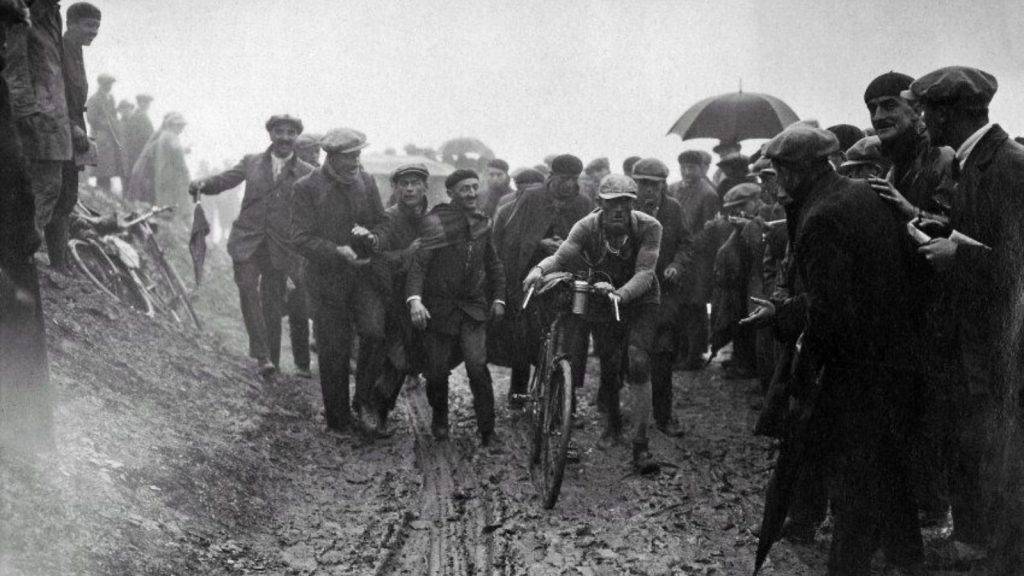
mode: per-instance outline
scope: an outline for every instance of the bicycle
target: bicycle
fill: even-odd
[[[198,330],[202,326],[192,307],[180,278],[167,261],[156,240],[149,222],[156,215],[173,210],[173,207],[154,207],[135,218],[116,224],[117,232],[100,236],[89,235],[69,240],[69,250],[77,265],[99,289],[117,301],[125,304],[149,317],[154,317],[157,312],[166,314],[180,324],[188,316]],[[126,238],[141,242],[147,258],[142,258],[134,246]],[[80,210],[89,220],[98,215],[81,205]]]
[[[563,480],[573,424],[575,397],[573,370],[568,340],[576,335],[578,324],[574,321],[587,314],[591,295],[608,296],[608,292],[594,286],[600,279],[591,274],[584,276],[566,272],[559,272],[545,276],[540,290],[529,289],[522,306],[525,310],[535,292],[539,296],[558,288],[547,308],[556,311],[542,340],[539,359],[531,379],[525,400],[529,409],[531,437],[530,459],[531,471],[539,484],[544,509],[552,509],[556,504]],[[621,320],[617,300],[609,297],[617,321]]]

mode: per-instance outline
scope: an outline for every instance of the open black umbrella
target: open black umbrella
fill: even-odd
[[[799,119],[792,109],[780,99],[767,94],[740,91],[707,98],[690,107],[671,127],[667,134],[677,134],[684,140],[700,138],[716,138],[724,142],[739,142],[746,139],[761,138],[771,138]]]
[[[197,199],[194,206],[194,213],[192,226],[189,243],[189,248],[193,263],[193,268],[196,285],[200,284],[203,276],[205,259],[207,250],[206,241],[206,237],[210,232],[210,226],[201,203]]]

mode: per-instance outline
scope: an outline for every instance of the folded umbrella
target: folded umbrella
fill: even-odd
[[[189,244],[189,248],[193,263],[195,282],[197,286],[201,283],[203,275],[205,259],[207,250],[206,241],[206,237],[210,232],[210,226],[205,214],[202,204],[197,200],[194,206],[194,212]]]

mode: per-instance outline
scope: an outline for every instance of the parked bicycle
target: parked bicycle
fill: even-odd
[[[524,300],[523,309],[528,306],[534,294],[547,296],[543,308],[554,316],[542,341],[539,359],[529,385],[526,400],[530,417],[531,441],[530,462],[531,470],[541,492],[543,507],[548,510],[554,507],[559,496],[570,447],[575,405],[574,369],[571,362],[572,339],[585,338],[583,317],[602,305],[612,309],[616,320],[620,320],[617,300],[608,297],[609,305],[602,301],[592,301],[591,296],[607,297],[609,293],[594,285],[604,279],[590,274],[586,276],[563,272],[546,275],[540,289],[535,291],[531,288]]]
[[[200,330],[201,323],[192,306],[180,277],[168,261],[156,240],[150,221],[159,214],[172,211],[172,207],[155,207],[125,222],[116,222],[113,226],[84,206],[79,205],[79,221],[86,225],[96,223],[96,233],[84,233],[68,242],[71,255],[78,266],[94,284],[111,297],[150,317],[158,313],[167,315],[179,323],[189,323]],[[110,233],[102,233],[104,228],[115,230]],[[135,247],[140,246],[142,255]]]

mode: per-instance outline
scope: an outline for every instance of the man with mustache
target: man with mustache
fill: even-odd
[[[260,374],[266,378],[279,368],[281,329],[286,283],[290,275],[296,283],[298,262],[290,243],[290,201],[294,183],[312,171],[312,167],[298,159],[294,152],[295,140],[304,128],[301,120],[288,115],[274,115],[265,123],[272,144],[265,152],[245,156],[236,166],[220,174],[191,182],[189,192],[195,199],[200,194],[215,195],[245,183],[245,189],[240,213],[232,227],[228,242],[228,251],[233,261],[235,281],[239,290],[241,309],[249,339],[249,354],[256,360]],[[301,358],[296,350],[296,363],[300,370],[309,371],[309,357]]]
[[[635,181],[628,176],[613,174],[603,179],[598,191],[600,207],[577,222],[557,250],[530,270],[523,282],[524,292],[541,283],[545,274],[573,269],[581,259],[595,276],[607,279],[597,281],[593,286],[621,305],[621,322],[616,322],[607,301],[593,296],[588,304],[588,314],[581,320],[593,335],[602,370],[599,399],[604,406],[605,424],[604,439],[619,439],[621,429],[618,382],[623,351],[628,355],[628,381],[634,392],[632,463],[634,470],[643,474],[655,473],[660,468],[649,452],[647,430],[651,414],[651,355],[659,313],[660,289],[656,275],[662,236],[662,226],[655,217],[634,208],[638,187]],[[571,344],[573,369],[581,374],[585,367],[587,348],[587,329],[574,330]]]
[[[659,257],[655,268],[661,294],[650,364],[654,422],[658,429],[668,436],[682,436],[682,430],[672,412],[673,403],[672,368],[682,335],[683,296],[680,282],[684,277],[683,273],[691,264],[689,231],[685,228],[682,210],[677,201],[668,196],[666,182],[669,172],[667,166],[656,158],[645,158],[635,164],[632,175],[638,186],[637,199],[640,210],[656,218],[663,228]]]
[[[292,199],[291,240],[296,250],[307,259],[307,285],[313,306],[314,332],[317,344],[321,386],[327,427],[337,431],[345,431],[355,424],[361,428],[372,431],[376,429],[377,416],[373,400],[373,388],[383,367],[385,310],[380,294],[385,288],[366,266],[371,256],[382,250],[385,216],[380,194],[373,178],[362,169],[360,162],[361,150],[368,146],[365,134],[349,128],[336,128],[325,134],[320,143],[326,154],[326,163],[296,183]],[[359,416],[359,422],[354,424],[349,404],[350,359],[354,332],[359,335],[359,344],[355,396],[352,403]]]
[[[492,446],[498,441],[494,426],[494,404],[492,383],[486,356],[486,323],[488,319],[500,320],[505,314],[505,275],[493,244],[490,219],[478,210],[479,176],[472,170],[458,169],[446,178],[445,185],[451,201],[435,206],[421,222],[420,246],[413,257],[406,284],[406,295],[412,324],[422,332],[426,361],[425,373],[427,397],[432,409],[432,434],[440,440],[448,438],[448,382],[451,369],[460,359],[464,362],[473,398],[473,405],[482,446]]]

